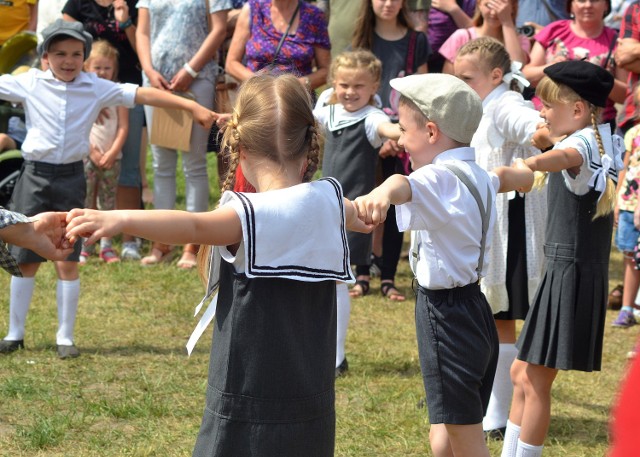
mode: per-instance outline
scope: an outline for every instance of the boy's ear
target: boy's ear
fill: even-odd
[[[427,121],[425,125],[426,135],[427,141],[431,144],[433,144],[437,142],[441,134],[441,133],[437,125],[432,121]]]

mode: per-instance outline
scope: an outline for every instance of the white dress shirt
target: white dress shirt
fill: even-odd
[[[135,105],[135,95],[138,86],[131,84],[119,84],[103,79],[92,73],[81,72],[73,81],[68,83],[56,79],[49,69],[45,72],[32,68],[29,72],[17,76],[7,75],[0,76],[0,98],[15,103],[22,103],[24,107],[27,133],[22,149],[24,159],[55,164],[65,164],[81,160],[89,154],[89,136],[92,126],[101,110],[106,107],[121,105],[131,108]]]
[[[493,202],[500,185],[498,177],[492,173],[487,173],[474,162],[475,153],[473,148],[465,147],[446,151],[438,155],[430,165],[423,166],[408,176],[412,194],[412,201],[396,207],[397,224],[400,231],[412,230],[419,231],[421,241],[418,247],[418,260],[415,274],[420,285],[428,289],[448,289],[465,286],[478,280],[477,268],[479,259],[482,228],[482,219],[476,201],[466,186],[449,170],[442,164],[453,163],[459,167],[476,186],[482,198],[483,205],[486,209],[487,188],[489,188]],[[485,250],[490,246],[492,229],[495,221],[495,205],[492,206]]]

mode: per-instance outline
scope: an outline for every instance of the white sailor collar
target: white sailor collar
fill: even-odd
[[[221,206],[227,204],[232,206],[240,216],[243,232],[243,242],[240,247],[245,253],[245,275],[250,278],[263,278],[276,277],[308,282],[332,280],[350,283],[356,282],[351,267],[346,231],[344,200],[341,185],[333,178],[324,178],[313,182],[262,193],[224,192],[220,202]],[[211,249],[207,291],[205,296],[195,309],[196,316],[207,300],[211,301],[188,341],[187,349],[190,354],[201,335],[215,316],[217,304],[220,273],[221,252],[219,246]],[[299,215],[303,211],[308,217],[301,221]]]
[[[352,112],[346,111],[342,105],[338,104],[325,105],[325,107],[328,111],[327,122],[327,129],[332,132],[343,129],[358,123],[374,112],[381,112],[381,110],[371,105],[367,105],[356,112]]]

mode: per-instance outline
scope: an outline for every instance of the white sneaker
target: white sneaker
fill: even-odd
[[[141,258],[138,247],[136,242],[125,242],[122,249],[121,254],[121,259],[126,260],[140,260]]]
[[[636,320],[640,320],[640,309],[634,308],[633,310],[633,314],[636,319]]]

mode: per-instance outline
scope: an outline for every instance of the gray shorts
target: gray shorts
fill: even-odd
[[[82,161],[60,165],[24,160],[20,175],[16,183],[9,206],[11,210],[30,216],[47,211],[68,211],[74,208],[81,208],[85,207],[86,183],[84,172],[84,166]],[[47,261],[42,257],[28,249],[12,246],[10,252],[18,263],[35,263]],[[78,261],[81,248],[80,240],[76,243],[74,251],[66,260],[71,261]]]
[[[440,290],[429,290],[418,286],[415,312],[419,355],[426,394],[430,424],[455,424],[460,425],[481,423],[484,417],[490,397],[497,363],[499,345],[496,327],[490,307],[478,284],[472,284],[459,288]]]

